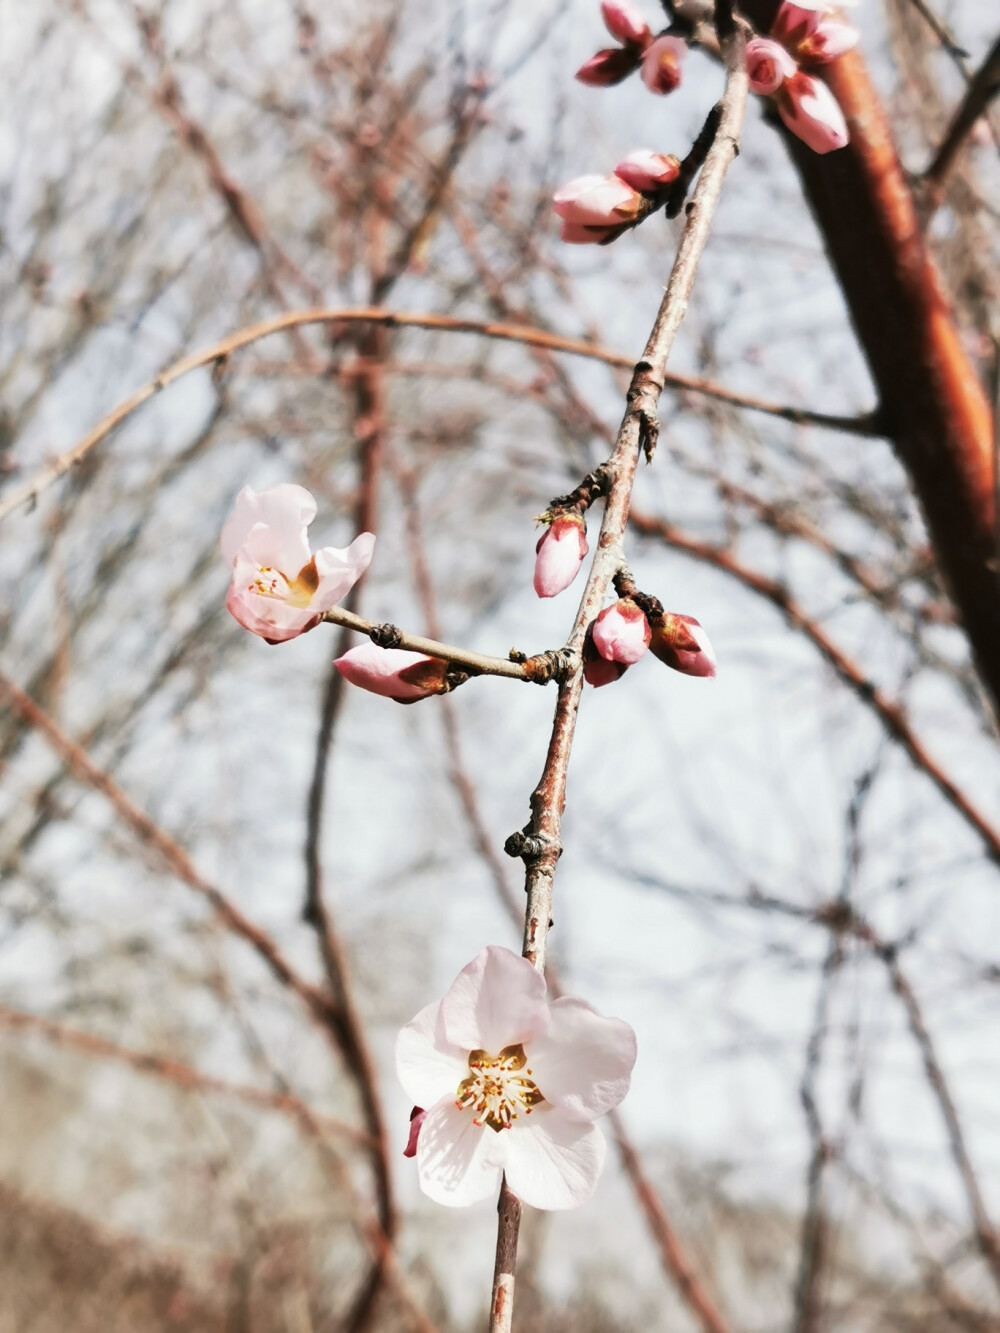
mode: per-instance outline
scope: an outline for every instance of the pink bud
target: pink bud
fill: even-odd
[[[647,47],[642,58],[641,78],[650,91],[659,95],[670,93],[678,87],[681,81],[681,63],[687,52],[687,47],[682,39],[667,35],[658,38]]]
[[[783,84],[776,99],[780,116],[787,128],[817,153],[827,153],[844,147],[849,142],[849,132],[841,109],[830,89],[820,80],[801,71]]]
[[[616,175],[602,176],[592,174],[576,178],[560,188],[553,197],[555,212],[567,222],[585,226],[616,227],[635,219],[642,210],[644,202],[640,194]]]
[[[707,634],[698,621],[692,617],[676,613],[665,614],[659,624],[653,624],[650,649],[660,660],[673,669],[692,676],[714,677],[716,673],[716,658]]]
[[[584,679],[593,687],[600,687],[618,680],[629,667],[625,664],[607,660],[598,650],[593,639],[593,629],[591,626],[585,638],[582,655]]]
[[[411,1109],[410,1120],[410,1125],[408,1139],[403,1155],[409,1158],[415,1157],[420,1130],[428,1112],[422,1108],[415,1106]]]
[[[636,48],[616,47],[601,49],[578,69],[575,76],[581,82],[590,86],[603,87],[615,85],[621,82],[639,67],[640,58]]]
[[[680,162],[676,157],[656,153],[651,150],[641,149],[630,152],[615,168],[615,175],[639,191],[654,191],[673,182],[679,176]]]
[[[552,597],[560,593],[572,583],[588,550],[585,534],[584,520],[576,514],[560,514],[549,526],[537,543],[533,585],[538,597]]]
[[[607,661],[631,665],[638,661],[645,653],[650,643],[651,631],[645,615],[638,605],[630,598],[623,598],[601,611],[594,624],[592,630],[593,642],[599,653]]]
[[[772,25],[771,35],[786,46],[803,63],[827,64],[853,48],[860,38],[856,29],[820,9],[787,0],[779,10]]]
[[[393,699],[401,703],[410,703],[429,696],[446,692],[448,688],[446,677],[447,663],[440,659],[401,649],[384,649],[371,642],[366,642],[351,649],[333,663],[343,677],[351,683],[376,694]]]
[[[603,0],[601,7],[602,16],[606,27],[610,34],[625,45],[633,44],[646,45],[651,38],[651,30],[639,11],[627,0]]]
[[[793,77],[797,72],[796,62],[779,42],[766,38],[757,37],[748,42],[746,50],[748,79],[751,90],[762,95],[773,95],[782,85],[786,79]]]

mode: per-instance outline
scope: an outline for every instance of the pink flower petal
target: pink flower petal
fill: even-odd
[[[785,80],[794,76],[797,70],[796,62],[779,42],[766,38],[753,38],[747,45],[747,69],[750,87],[753,92],[763,95],[772,95],[781,87]]]
[[[320,612],[330,609],[340,601],[367,570],[374,554],[375,536],[370,533],[360,533],[346,549],[324,547],[316,551],[314,559],[319,582],[313,597],[313,607]]]
[[[312,627],[316,621],[316,610],[310,606],[293,606],[279,596],[266,596],[254,591],[260,570],[258,564],[240,556],[235,564],[226,599],[226,607],[241,626],[273,643],[288,641]]]
[[[509,1187],[522,1201],[535,1208],[553,1210],[572,1208],[586,1202],[592,1195],[603,1167],[606,1155],[606,1142],[599,1128],[593,1123],[572,1119],[560,1109],[542,1104],[534,1109],[530,1117],[516,1122],[511,1129],[500,1134],[505,1157],[504,1166]]]
[[[539,597],[552,597],[561,592],[573,582],[588,551],[583,520],[575,517],[563,515],[556,518],[543,534],[536,547],[536,560],[532,586]]]
[[[452,1097],[440,1101],[429,1109],[421,1126],[417,1144],[416,1158],[420,1187],[433,1200],[446,1206],[458,1207],[467,1206],[498,1193],[505,1148],[502,1142],[512,1131],[501,1133],[474,1124],[471,1114],[458,1108]]]
[[[311,559],[306,529],[316,516],[317,506],[315,499],[304,487],[285,482],[258,493],[245,485],[236,497],[232,513],[223,528],[220,539],[220,550],[227,564],[232,565],[254,526],[261,525],[272,530],[274,537],[273,557],[265,562],[295,574]]]
[[[676,157],[661,154],[645,149],[631,151],[615,168],[615,174],[628,184],[641,191],[654,191],[676,180],[679,174],[680,164]]]
[[[397,1075],[409,1098],[418,1106],[432,1106],[442,1098],[454,1095],[460,1082],[468,1075],[468,1050],[454,1045],[445,1038],[441,1016],[441,1001],[436,1001],[422,1009],[398,1034],[395,1049]]]
[[[403,649],[384,649],[369,641],[352,648],[333,663],[343,677],[351,683],[372,693],[401,702],[410,702],[445,692],[445,675],[448,665],[441,660]]]
[[[644,655],[650,642],[651,632],[645,616],[639,606],[629,598],[623,598],[599,614],[592,628],[593,643],[602,657],[611,662],[632,665]]]
[[[616,175],[602,176],[591,174],[574,179],[560,188],[553,197],[553,206],[560,217],[571,223],[595,226],[618,226],[637,217],[644,205],[641,195]]]
[[[779,115],[787,128],[815,152],[823,154],[842,148],[849,142],[849,131],[841,109],[830,89],[820,80],[800,71],[795,77],[784,84],[777,99]]]
[[[695,618],[679,613],[667,613],[660,624],[652,627],[650,650],[666,665],[679,672],[693,676],[710,678],[716,675],[716,657],[707,633]]]
[[[622,1101],[629,1089],[631,1073],[636,1057],[636,1041],[633,1029],[622,1020],[606,1017],[581,1000],[563,997],[550,1004],[550,1025],[526,1047],[526,1055],[536,1083],[548,1102],[581,1119],[592,1120],[607,1113]]]
[[[676,89],[682,80],[681,64],[687,53],[687,47],[683,40],[667,35],[656,39],[646,49],[642,57],[641,76],[647,88],[655,94],[664,95]]]
[[[575,78],[587,86],[602,87],[612,86],[621,82],[637,69],[639,64],[639,57],[633,48],[615,47],[599,50],[576,71]]]
[[[506,1046],[526,1042],[544,1030],[549,1020],[545,980],[526,959],[501,946],[487,946],[458,976],[441,1003],[441,1029],[448,1042],[467,1051],[483,1049],[496,1056]]]

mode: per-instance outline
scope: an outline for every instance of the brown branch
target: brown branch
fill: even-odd
[[[145,403],[191,371],[225,361],[233,353],[268,336],[308,325],[367,323],[393,328],[414,328],[463,333],[557,351],[596,360],[615,367],[632,369],[633,359],[580,340],[568,338],[544,330],[446,315],[389,311],[377,306],[339,309],[311,309],[287,312],[237,331],[209,347],[174,362],[112,410],[78,442],[0,500],[0,521],[25,504],[34,504],[41,493],[73,467]],[[705,394],[736,405],[801,424],[810,424],[867,436],[880,434],[875,417],[840,417],[773,403],[730,391],[701,378],[664,372],[664,387]]]
[[[370,1136],[343,1121],[318,1112],[290,1093],[234,1084],[207,1074],[177,1060],[126,1047],[91,1033],[70,1027],[42,1016],[0,1005],[0,1028],[39,1034],[58,1045],[96,1057],[110,1059],[169,1082],[180,1088],[237,1100],[262,1109],[277,1111],[298,1121],[311,1132],[317,1124],[324,1130],[345,1138],[357,1145],[371,1149]]]
[[[942,200],[948,180],[962,146],[975,124],[986,112],[990,104],[1000,93],[1000,37],[998,37],[983,63],[974,76],[961,102],[955,112],[941,144],[923,175],[922,183],[926,192],[923,201],[926,221]]]
[[[1000,707],[1000,586],[995,558],[996,507],[991,412],[975,369],[961,339],[921,227],[915,198],[896,151],[891,126],[859,52],[854,50],[825,66],[823,76],[844,112],[850,132],[850,144],[835,153],[819,155],[783,131],[843,291],[858,338],[879,391],[882,425],[908,472],[946,580],[960,612],[978,670],[997,711]],[[758,30],[769,31],[778,0],[746,0],[744,8]]]
[[[638,531],[658,537],[672,547],[726,573],[770,602],[783,614],[789,625],[803,633],[859,699],[877,714],[889,734],[905,751],[915,766],[929,778],[948,802],[982,840],[991,858],[1000,862],[1000,832],[951,778],[929,752],[912,728],[903,706],[890,698],[871,681],[859,665],[840,649],[824,629],[812,619],[794,599],[785,584],[747,568],[729,551],[688,535],[668,522],[632,511],[631,522]]]
[[[518,846],[526,865],[526,903],[523,954],[540,971],[544,970],[546,940],[551,920],[553,880],[561,848],[560,831],[568,768],[583,680],[581,654],[586,630],[602,606],[613,577],[624,564],[623,542],[640,451],[650,456],[658,428],[656,410],[665,380],[667,359],[686,311],[699,260],[706,244],[725,174],[738,149],[748,90],[743,35],[734,29],[722,40],[727,76],[718,130],[695,189],[667,287],[642,356],[633,373],[625,411],[614,450],[605,465],[609,482],[597,548],[568,645],[575,655],[574,669],[561,680],[547,755],[541,779],[531,798],[531,818]],[[502,1194],[499,1206],[498,1253],[490,1321],[490,1333],[510,1333],[516,1247],[506,1243],[512,1225],[517,1240],[511,1196]],[[502,1311],[498,1314],[495,1300],[499,1291],[507,1292]],[[506,1264],[500,1263],[501,1240]]]

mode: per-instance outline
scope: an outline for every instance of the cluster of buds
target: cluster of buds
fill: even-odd
[[[631,592],[603,610],[588,631],[583,650],[584,677],[592,686],[599,687],[617,680],[649,650],[667,666],[686,675],[712,678],[716,673],[716,659],[707,634],[695,618],[677,613],[665,613],[657,599]]]
[[[754,92],[773,98],[779,115],[787,128],[817,153],[825,153],[844,147],[850,138],[841,107],[827,85],[807,71],[829,63],[853,48],[858,42],[858,31],[834,16],[834,8],[823,0],[785,0],[775,18],[769,38],[753,38],[747,45],[747,64],[750,86]]]
[[[574,179],[561,188],[554,196],[554,208],[562,220],[561,240],[578,244],[607,244],[665,204],[680,173],[680,161],[675,157],[643,149],[633,151],[617,165],[610,176],[587,175]]]
[[[606,28],[621,45],[600,50],[577,71],[577,79],[590,86],[606,87],[619,83],[638,69],[647,88],[655,94],[664,95],[677,88],[681,80],[681,62],[687,50],[685,41],[667,32],[655,37],[650,27],[628,0],[603,0],[601,11]]]

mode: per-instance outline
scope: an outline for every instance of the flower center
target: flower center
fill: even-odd
[[[470,1074],[458,1085],[456,1104],[461,1109],[475,1109],[473,1123],[480,1126],[487,1125],[495,1131],[509,1129],[522,1110],[527,1116],[535,1106],[545,1100],[531,1077],[532,1071],[525,1067],[527,1058],[521,1044],[504,1047],[497,1056],[480,1049],[470,1051],[468,1059]]]
[[[290,580],[277,569],[266,566],[257,566],[255,577],[248,586],[248,591],[283,601],[294,607],[308,607],[319,584],[319,576],[316,570],[314,560],[310,560],[299,572],[294,580]]]
[[[258,566],[254,577],[248,586],[248,591],[264,596],[285,600],[289,599],[289,586],[287,580],[278,570],[271,567]]]

